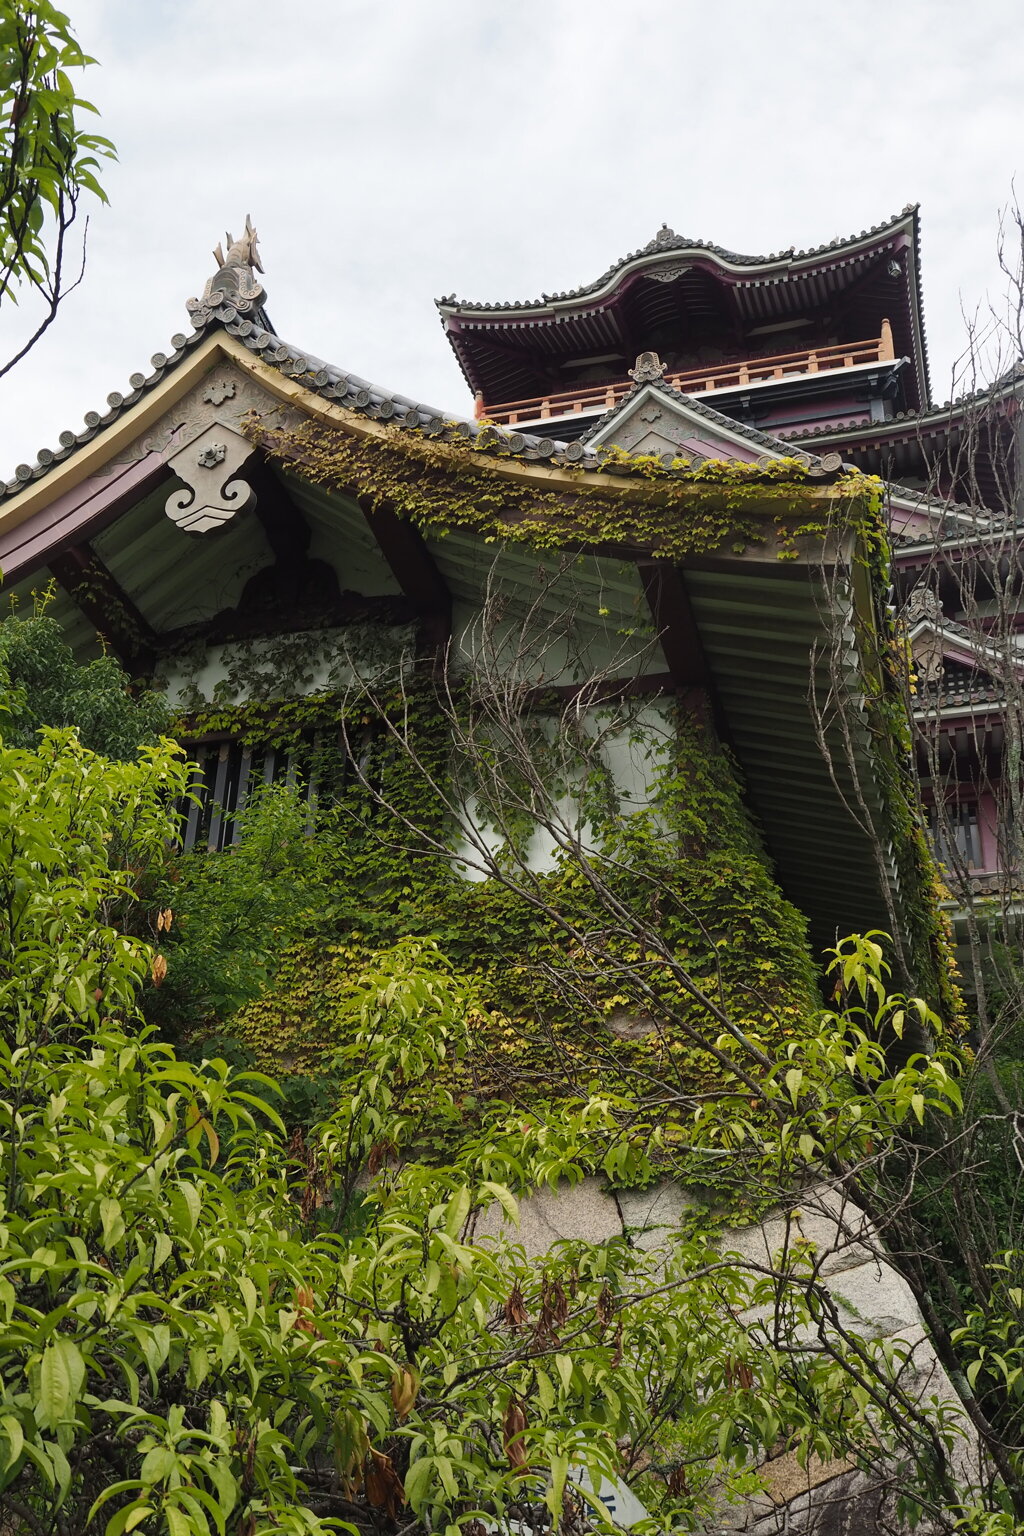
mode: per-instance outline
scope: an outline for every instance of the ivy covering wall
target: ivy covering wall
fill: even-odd
[[[247,744],[301,748],[318,731],[318,761],[308,763],[324,786],[335,772],[341,792],[333,806],[323,805],[316,842],[318,894],[298,925],[304,932],[276,959],[269,983],[231,1019],[219,1021],[261,1067],[314,1079],[329,1068],[331,1055],[352,1030],[361,976],[394,946],[414,936],[435,944],[472,1001],[472,1044],[465,1058],[453,1068],[468,1124],[494,1099],[528,1104],[531,1097],[578,1093],[597,1071],[609,1094],[628,1088],[631,1072],[681,1074],[695,1091],[716,1081],[716,1063],[672,1027],[651,1030],[635,995],[611,974],[582,982],[563,927],[528,896],[495,881],[467,881],[452,863],[413,850],[363,785],[352,780],[337,742],[342,699],[331,695],[207,711],[192,724],[210,730],[232,729]],[[737,771],[700,721],[678,713],[671,747],[657,767],[651,805],[626,816],[612,798],[596,834],[610,840],[619,856],[603,872],[642,926],[649,923],[686,962],[693,975],[745,1031],[781,1048],[820,1005],[816,967],[807,945],[805,918],[781,895],[742,799]],[[436,797],[413,761],[374,731],[374,720],[364,709],[345,719],[347,735],[368,732],[373,759],[363,765],[381,794],[415,825],[449,837]],[[608,922],[608,916],[574,859],[568,857],[535,878],[541,897],[579,931]],[[414,743],[437,777],[447,772],[445,734],[424,684],[412,710]],[[627,970],[644,959],[636,940],[626,937],[616,951]],[[665,1010],[685,1019],[687,1005],[674,995]]]
[[[315,731],[319,761],[308,764],[323,785],[334,771],[340,791],[333,809],[321,800],[320,871],[328,891],[280,957],[272,980],[230,1020],[220,1020],[262,1066],[316,1078],[350,1028],[359,975],[392,946],[414,935],[433,941],[474,999],[473,1049],[455,1071],[466,1114],[495,1097],[526,1102],[531,1092],[577,1091],[597,1061],[609,1093],[636,1072],[681,1074],[696,1089],[715,1080],[716,1063],[677,1030],[647,1030],[642,1012],[609,974],[569,989],[554,982],[566,969],[566,929],[536,902],[497,882],[469,883],[447,862],[411,852],[402,836],[381,837],[381,811],[335,751],[340,726],[374,739],[373,713],[328,690],[313,695],[192,710],[188,734],[225,732],[252,745],[303,748]],[[801,542],[852,528],[876,606],[865,642],[868,702],[907,918],[906,931],[919,986],[949,1019],[958,1011],[947,942],[933,901],[931,864],[901,761],[904,745],[888,684],[888,650],[894,645],[882,599],[888,568],[879,483],[852,471],[826,487],[796,460],[761,466],[707,463],[693,470],[607,452],[603,465],[615,481],[540,489],[499,478],[488,458],[502,453],[489,438],[438,442],[403,431],[370,441],[319,425],[286,433],[253,422],[250,432],[265,450],[308,479],[385,503],[434,536],[456,527],[545,549],[630,545],[667,559],[773,541],[778,559],[797,558]],[[817,960],[808,950],[805,919],[783,896],[744,806],[737,768],[699,722],[680,713],[672,759],[662,764],[652,808],[627,819],[613,803],[603,835],[630,849],[613,874],[623,901],[640,910],[739,1027],[776,1049],[820,1007]],[[376,738],[374,771],[387,799],[403,808],[409,823],[444,833],[442,811],[413,761]],[[580,929],[604,919],[577,861],[557,863],[541,880],[549,907]],[[413,712],[418,749],[436,760],[436,777],[444,778],[447,726],[434,713],[425,687]],[[623,948],[624,962],[644,960]]]

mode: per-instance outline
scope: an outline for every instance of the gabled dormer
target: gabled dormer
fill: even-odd
[[[582,440],[590,450],[614,447],[635,455],[685,459],[695,465],[710,459],[753,463],[769,458],[792,457],[794,451],[783,441],[735,421],[694,396],[685,394],[666,379],[666,366],[655,352],[641,353],[629,373],[632,385],[628,392],[585,433]],[[839,468],[839,458],[834,454],[821,473]],[[801,454],[813,473],[818,461]]]

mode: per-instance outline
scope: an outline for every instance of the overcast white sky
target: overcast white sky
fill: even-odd
[[[269,311],[278,332],[304,349],[432,406],[467,413],[471,403],[432,306],[443,292],[473,299],[528,298],[588,281],[667,224],[746,253],[817,244],[879,222],[912,200],[922,202],[925,299],[936,397],[944,398],[962,333],[960,307],[997,288],[996,221],[1024,152],[1024,11],[1019,0],[711,0],[137,0],[65,0],[83,45],[101,61],[83,82],[121,156],[105,177],[112,205],[93,210],[86,278],[36,351],[0,385],[0,472],[7,474],[71,428],[188,325],[184,304],[214,270],[210,248],[251,211],[261,238]],[[5,343],[17,335],[13,316],[0,314]]]

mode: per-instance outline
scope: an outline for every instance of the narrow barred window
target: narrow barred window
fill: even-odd
[[[239,841],[242,814],[257,786],[280,783],[297,786],[303,800],[309,805],[311,821],[319,795],[330,779],[333,789],[338,786],[342,766],[335,747],[329,776],[325,777],[321,733],[308,732],[297,743],[279,747],[272,744],[249,745],[230,739],[182,743],[189,758],[195,765],[189,795],[181,807],[183,848],[221,851]]]

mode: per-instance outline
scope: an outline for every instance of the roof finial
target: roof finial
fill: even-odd
[[[264,270],[258,256],[258,235],[251,222],[251,217],[247,213],[244,234],[237,242],[228,231],[225,237],[228,243],[228,252],[226,258],[219,242],[213,253],[219,268],[245,266],[263,274]]]
[[[636,385],[661,381],[668,367],[654,351],[645,351],[638,355],[634,368],[627,372]]]
[[[228,247],[226,256],[220,242],[212,252],[218,265],[218,272],[207,281],[201,299],[189,299],[186,306],[197,329],[206,324],[216,310],[226,307],[243,314],[261,306],[266,297],[265,289],[255,274],[264,272],[259,256],[257,233],[247,213],[243,235],[237,240],[228,232],[226,238]]]

